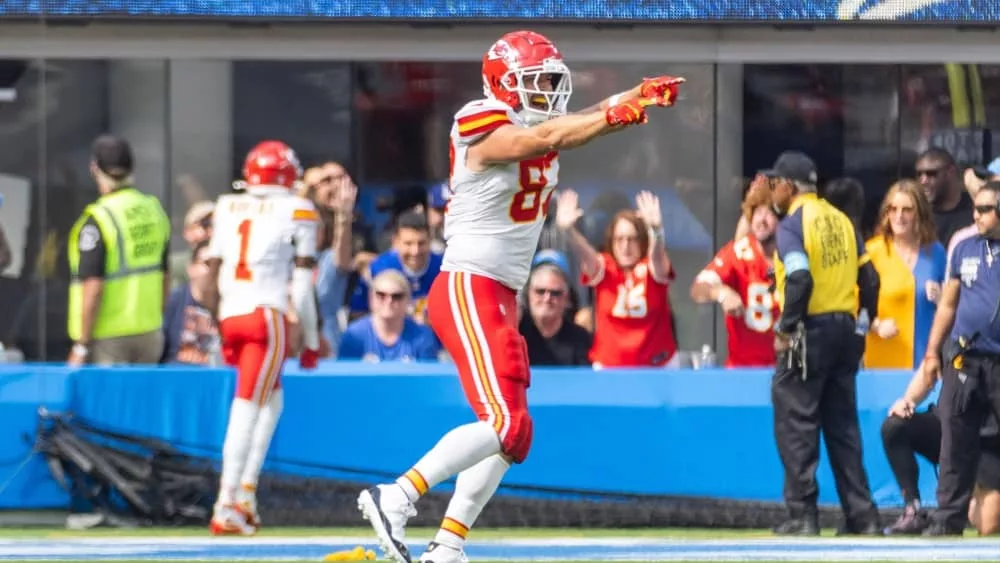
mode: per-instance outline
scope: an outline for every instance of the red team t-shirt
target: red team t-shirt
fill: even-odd
[[[770,266],[764,255],[759,243],[753,236],[747,235],[724,246],[698,276],[698,281],[722,283],[736,291],[743,301],[745,314],[741,317],[725,316],[727,330],[729,355],[726,363],[726,367],[752,367],[773,366],[775,361],[773,328],[780,315],[779,307],[771,289]]]
[[[648,258],[644,258],[628,272],[623,271],[608,253],[600,253],[601,269],[591,278],[584,274],[581,282],[595,289],[595,302],[594,307],[595,329],[593,343],[589,357],[590,361],[605,367],[626,367],[657,366],[666,364],[676,352],[676,343],[673,330],[668,292],[669,281],[673,280],[674,272],[670,272],[668,280],[656,281],[650,270]]]

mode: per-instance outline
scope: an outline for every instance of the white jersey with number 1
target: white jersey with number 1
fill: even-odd
[[[296,257],[315,257],[318,215],[313,204],[282,187],[248,188],[246,193],[223,195],[218,199],[213,216],[213,235],[208,248],[208,258],[220,258],[222,262],[219,276],[219,320],[251,313],[258,307],[270,307],[285,313],[289,304],[289,284]]]
[[[497,128],[506,124],[523,125],[509,107],[497,101],[486,99],[468,103],[456,114],[450,137],[451,172],[450,177],[451,195],[447,205],[444,224],[445,249],[442,270],[473,273],[494,279],[517,291],[526,283],[552,193],[557,184],[559,165],[557,152],[515,163],[492,165],[481,171],[470,170],[466,165],[466,157],[469,147]]]

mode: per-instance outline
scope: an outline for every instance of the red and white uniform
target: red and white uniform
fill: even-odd
[[[754,367],[773,366],[775,362],[773,327],[780,315],[780,309],[771,289],[770,265],[758,241],[750,234],[725,245],[707,266],[697,275],[696,281],[703,282],[713,285],[722,284],[736,291],[744,302],[744,317],[735,317],[727,315],[725,319],[728,337],[728,357],[725,367]]]
[[[466,272],[490,277],[511,288],[521,288],[526,283],[552,193],[557,184],[559,168],[557,152],[518,163],[492,166],[487,170],[479,172],[470,171],[465,164],[468,147],[499,126],[509,124],[523,125],[509,107],[497,101],[485,99],[469,103],[457,112],[450,136],[451,167],[450,186],[452,194],[448,202],[444,230],[446,245],[441,270]]]
[[[270,393],[280,386],[280,372],[288,350],[286,318],[285,314],[289,306],[289,285],[296,257],[315,258],[318,215],[312,203],[281,186],[255,186],[240,194],[224,195],[218,199],[213,218],[213,237],[208,248],[208,256],[222,259],[219,277],[219,317],[224,359],[239,370],[237,397],[265,403]]]
[[[530,378],[526,344],[518,329],[516,292],[526,283],[552,193],[558,180],[558,156],[555,152],[517,162],[490,165],[478,172],[466,166],[470,147],[503,126],[527,127],[564,113],[572,90],[570,73],[556,47],[542,35],[527,30],[505,34],[484,54],[482,71],[484,98],[467,104],[456,113],[450,134],[450,195],[444,219],[445,249],[441,271],[430,289],[427,306],[429,323],[457,366],[464,391],[479,420],[490,423],[500,438],[502,451],[516,463],[525,460],[534,435],[525,397]],[[542,77],[547,77],[550,88],[540,87]]]
[[[557,183],[558,161],[555,153],[523,162],[491,166],[483,171],[472,171],[465,165],[467,149],[483,136],[506,124],[523,125],[509,107],[497,101],[486,99],[467,104],[456,114],[451,133],[451,194],[445,215],[444,232],[446,244],[441,272],[428,294],[429,323],[457,365],[465,393],[479,419],[490,423],[500,436],[504,451],[517,461],[523,460],[529,449],[532,432],[530,418],[527,411],[526,390],[530,383],[526,345],[517,328],[517,289],[526,283],[551,195]]]
[[[601,252],[599,269],[593,276],[581,275],[581,282],[595,289],[594,317],[595,321],[594,341],[590,353],[590,361],[601,367],[635,367],[664,365],[672,358],[677,348],[672,322],[669,295],[669,282],[675,277],[672,270],[666,280],[659,280],[654,277],[647,258],[643,258],[629,271],[622,270],[610,254]]]

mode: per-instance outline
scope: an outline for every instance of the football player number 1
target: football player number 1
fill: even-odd
[[[251,230],[252,223],[250,219],[245,219],[238,225],[238,232],[240,237],[239,250],[239,256],[235,270],[235,278],[240,281],[252,281],[252,272],[247,263],[248,254]]]
[[[547,215],[548,207],[552,194],[551,192],[543,203],[542,194],[549,182],[548,173],[555,155],[547,155],[542,157],[521,162],[519,167],[520,189],[513,198],[510,209],[510,217],[515,223],[535,222],[541,210],[543,216]]]

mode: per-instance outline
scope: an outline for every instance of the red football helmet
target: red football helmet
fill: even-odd
[[[243,169],[243,187],[266,186],[282,186],[290,189],[295,187],[303,171],[296,154],[289,146],[282,142],[270,140],[259,143],[247,154]]]
[[[513,108],[523,120],[529,123],[537,123],[556,116],[565,114],[572,89],[570,71],[563,61],[561,54],[552,42],[540,34],[529,31],[515,31],[505,35],[492,45],[483,58],[482,70],[485,96],[495,99]]]

